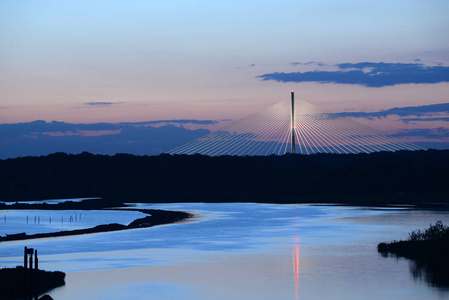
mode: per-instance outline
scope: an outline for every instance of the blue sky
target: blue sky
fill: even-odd
[[[106,122],[110,123],[189,119],[200,120],[239,119],[288,97],[291,89],[295,90],[297,97],[334,112],[363,112],[387,110],[396,107],[422,106],[449,102],[449,17],[449,2],[444,0],[335,1],[128,1],[0,0],[0,123],[25,123],[37,120],[66,122],[74,124]],[[410,73],[395,73],[380,84],[361,84],[359,76],[342,83],[334,77],[351,75],[385,77],[386,73],[411,64],[420,80],[397,81]],[[384,123],[365,121],[391,134],[403,130],[449,127],[445,122],[421,125],[389,120]],[[296,74],[294,80],[280,80],[279,74]],[[391,69],[376,70],[380,63],[387,64]],[[428,82],[429,72],[437,73],[435,80]],[[324,78],[316,75],[334,76]]]

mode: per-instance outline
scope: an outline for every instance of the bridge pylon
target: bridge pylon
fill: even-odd
[[[312,104],[300,99],[295,100],[293,89],[290,99],[286,99],[200,138],[166,152],[170,154],[199,154],[213,156],[228,155],[249,156],[282,155],[287,153],[296,154],[306,154],[329,153],[341,154],[358,153],[370,153],[382,151],[419,150],[423,148],[399,139],[334,113],[329,112]]]
[[[295,140],[295,119],[294,100],[294,92],[292,89],[291,94],[291,153],[294,154],[296,153]]]

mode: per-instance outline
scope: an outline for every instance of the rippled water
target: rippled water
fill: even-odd
[[[49,270],[61,270],[67,273],[66,286],[56,289],[49,293],[55,300],[62,299],[413,299],[443,299],[449,296],[448,291],[431,287],[427,282],[411,276],[411,262],[405,259],[384,258],[379,255],[376,248],[378,243],[407,237],[407,232],[427,226],[439,220],[448,223],[449,216],[446,212],[422,211],[403,209],[378,210],[354,207],[236,203],[210,204],[197,203],[175,204],[140,205],[140,207],[191,211],[199,216],[192,222],[116,232],[26,241],[0,243],[0,266],[11,267],[22,263],[23,246],[33,247],[39,250],[41,268]]]

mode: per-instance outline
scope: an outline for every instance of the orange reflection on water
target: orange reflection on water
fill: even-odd
[[[299,299],[299,245],[295,245],[293,249],[293,261],[295,288],[295,299]],[[299,243],[299,237],[295,238],[295,243]]]

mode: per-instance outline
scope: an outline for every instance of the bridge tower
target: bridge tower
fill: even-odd
[[[262,110],[226,126],[207,135],[173,149],[166,153],[192,155],[197,154],[213,156],[230,155],[248,156],[281,155],[288,153],[297,154],[333,153],[337,154],[362,153],[370,153],[382,151],[413,150],[420,150],[420,147],[387,135],[381,132],[336,114],[331,113],[303,100],[294,101],[294,91],[291,90],[291,99],[285,99]],[[298,146],[296,150],[296,140],[298,140]]]
[[[294,104],[294,92],[292,89],[291,94],[291,153],[294,154],[296,153],[295,148],[295,122],[294,115],[295,117]]]

